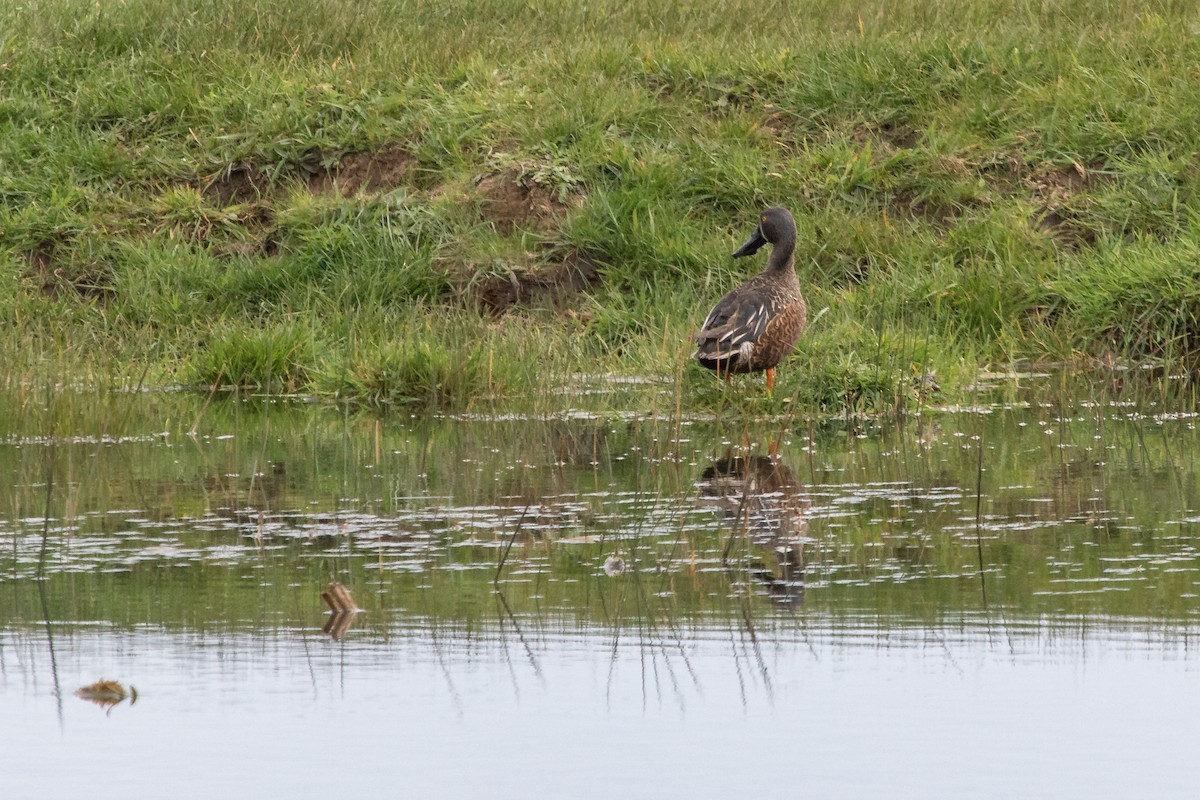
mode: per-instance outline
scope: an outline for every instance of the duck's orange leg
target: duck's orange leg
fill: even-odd
[[[775,368],[768,368],[766,371],[766,387],[768,395],[772,394],[775,374]]]

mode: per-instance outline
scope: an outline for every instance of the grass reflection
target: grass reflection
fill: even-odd
[[[33,421],[27,436],[14,430],[0,447],[0,469],[14,488],[0,508],[0,576],[18,621],[44,618],[30,582],[44,571],[49,619],[210,628],[308,624],[321,619],[320,591],[331,582],[344,583],[370,614],[475,621],[494,616],[498,589],[508,619],[552,618],[605,628],[785,620],[812,614],[934,621],[996,611],[1009,619],[1085,615],[1138,619],[1194,620],[1198,608],[1197,495],[1194,416],[1107,405],[1008,407],[981,413],[930,413],[908,421],[807,423],[749,419],[712,422],[634,418],[400,420],[337,409],[252,402],[213,402],[201,415],[194,396],[134,395],[68,436]]]

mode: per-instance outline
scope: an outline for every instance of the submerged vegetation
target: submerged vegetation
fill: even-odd
[[[1200,12],[1189,3],[1058,0],[963,5],[939,0],[781,5],[734,0],[669,7],[645,0],[574,3],[438,0],[196,2],[48,0],[0,8],[0,319],[8,331],[0,355],[9,382],[230,385],[436,407],[559,404],[571,375],[636,375],[627,392],[701,408],[725,402],[710,375],[687,363],[691,335],[712,302],[747,273],[729,254],[760,207],[788,205],[801,227],[797,261],[814,322],[779,377],[776,394],[808,408],[890,408],[968,393],[979,365],[1025,359],[1104,364],[1162,362],[1168,375],[1193,366],[1200,351],[1200,87],[1193,65],[1200,62]]]

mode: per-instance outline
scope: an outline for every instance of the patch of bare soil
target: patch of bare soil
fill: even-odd
[[[279,188],[259,166],[244,162],[201,183],[203,195],[208,202],[220,208],[236,205],[245,207],[239,210],[239,218],[248,235],[245,239],[215,243],[214,254],[225,257],[256,256],[271,257],[278,254],[280,244],[272,204]],[[390,145],[377,151],[364,151],[345,155],[336,166],[304,175],[304,183],[313,194],[334,194],[344,197],[351,197],[360,193],[382,193],[409,184],[416,158],[403,145]]]
[[[923,221],[940,230],[949,229],[964,210],[950,203],[941,203],[925,199],[920,199],[911,192],[901,191],[894,196],[887,206],[887,213],[897,219]]]
[[[207,181],[202,190],[205,199],[222,208],[232,205],[237,205],[255,202],[265,197],[271,188],[270,181],[265,172],[255,165],[246,163],[237,165]]]
[[[60,293],[60,282],[57,278],[53,264],[53,243],[43,243],[36,250],[29,252],[26,256],[29,267],[29,276],[42,295],[50,297],[58,297]]]
[[[405,146],[393,144],[376,151],[365,151],[346,154],[334,167],[317,170],[310,174],[302,172],[303,180],[314,194],[335,194],[345,197],[351,197],[361,192],[370,193],[385,192],[409,184],[416,158]],[[241,163],[203,182],[202,192],[208,201],[220,207],[247,204],[270,198],[275,189],[267,174],[261,167],[251,163]]]
[[[482,308],[494,313],[501,313],[516,305],[526,306],[545,305],[557,306],[565,303],[567,299],[592,286],[599,280],[599,273],[602,263],[598,258],[574,251],[560,262],[524,271],[515,272],[508,276],[493,276],[477,283],[468,294],[468,302],[476,303]]]
[[[873,148],[884,153],[892,153],[897,151],[915,148],[920,144],[922,137],[921,132],[905,124],[884,123],[879,125],[866,125],[859,128],[853,133],[853,139],[860,144],[870,142]]]
[[[366,151],[347,154],[336,167],[315,173],[307,182],[312,193],[330,193],[349,198],[360,193],[381,193],[391,191],[399,187],[410,185],[416,157],[403,146],[393,145],[377,151]]]
[[[1078,212],[1080,196],[1092,190],[1105,178],[1092,169],[1076,164],[1066,166],[1045,164],[1035,169],[1021,181],[1024,187],[1032,192],[1037,210],[1030,221],[1035,228],[1051,235],[1066,246],[1073,247],[1090,246],[1095,243],[1096,237],[1095,231],[1088,227]]]
[[[544,230],[571,208],[581,204],[583,199],[576,195],[569,196],[566,202],[560,202],[555,193],[525,177],[518,170],[513,169],[483,176],[475,182],[474,189],[482,217],[499,232],[506,235],[522,228]]]
[[[257,227],[247,224],[250,238],[242,240],[230,240],[213,242],[209,250],[214,257],[227,259],[244,258],[273,258],[280,253],[281,241],[279,233],[275,228],[263,226]]]
[[[767,112],[758,125],[770,138],[790,146],[793,138],[789,120],[771,104],[766,104],[765,108]]]
[[[194,232],[193,240],[208,242],[213,255],[222,258],[266,254],[271,249],[263,243],[270,237],[274,216],[271,206],[271,181],[262,169],[250,162],[243,162],[215,175],[197,181],[205,204],[224,210],[232,206],[240,206],[237,219],[246,230],[246,238],[232,237],[228,240],[223,237],[210,238],[207,230]],[[174,224],[165,221],[164,227]]]
[[[26,255],[28,267],[27,275],[40,294],[46,297],[57,298],[70,294],[83,298],[104,302],[113,296],[110,276],[107,268],[101,264],[75,266],[66,262],[62,256],[57,242],[48,239]]]

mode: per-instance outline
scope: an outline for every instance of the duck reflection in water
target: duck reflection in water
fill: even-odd
[[[731,552],[738,541],[743,540],[749,545],[749,568],[752,575],[763,583],[772,599],[783,604],[800,604],[804,595],[804,573],[803,546],[807,536],[807,497],[793,470],[782,463],[772,447],[770,455],[733,456],[729,451],[702,472],[699,483],[702,501],[716,508],[733,523],[733,531],[723,553],[723,560],[728,566]]]

